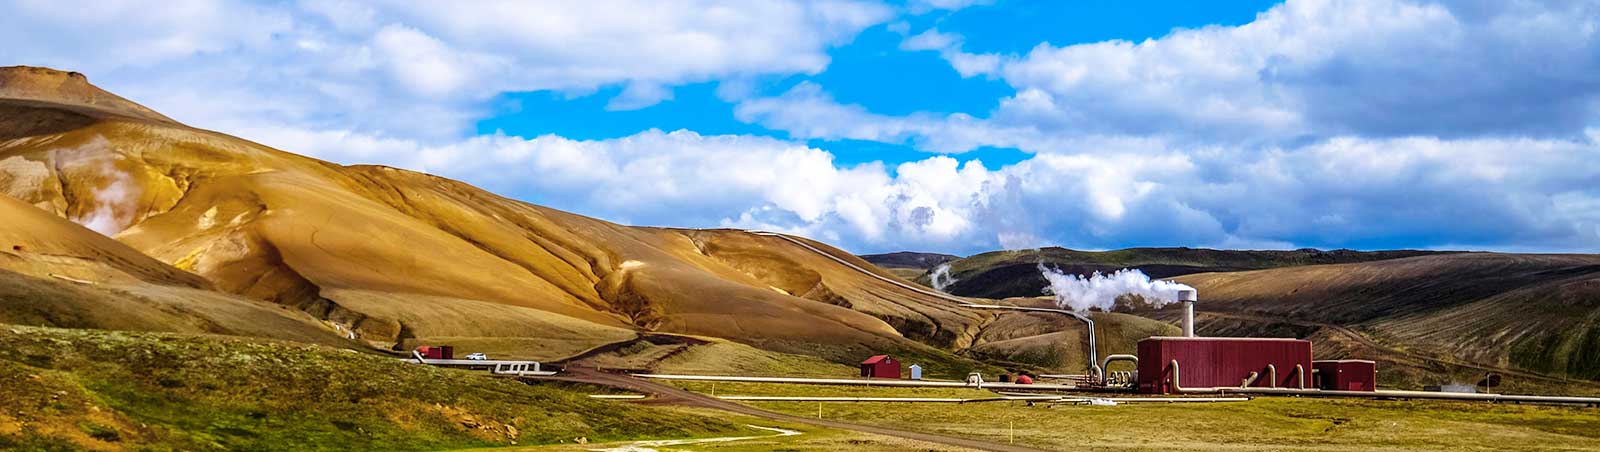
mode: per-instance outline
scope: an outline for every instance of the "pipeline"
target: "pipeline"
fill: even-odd
[[[1094,323],[1092,319],[1088,316],[1074,311],[1059,309],[1013,306],[964,303],[963,307],[983,309],[1010,310],[1032,312],[1048,312],[1071,316],[1087,324],[1088,352],[1088,364],[1092,379],[1096,381],[1103,381],[1103,370],[1097,362],[1097,347]]]
[[[1064,396],[1009,396],[974,398],[929,398],[907,397],[841,397],[819,396],[722,396],[716,397],[723,400],[753,402],[880,402],[903,403],[954,403],[958,404],[1009,401],[1046,402],[1062,400]]]
[[[960,381],[908,380],[884,379],[840,379],[777,377],[759,377],[700,375],[633,374],[634,377],[652,379],[694,381],[714,381],[762,383],[875,386],[971,388],[1029,390],[1034,391],[1068,390],[1079,389],[1075,386],[1039,383],[1027,384],[990,382],[972,383]]]
[[[1102,372],[1109,371],[1109,367],[1112,362],[1123,361],[1128,361],[1133,362],[1137,367],[1138,357],[1134,355],[1124,354],[1113,354],[1107,356],[1104,360],[1101,365]],[[1099,379],[1099,384],[1103,386],[1107,384],[1107,379],[1104,374]]]
[[[762,231],[753,231],[747,230],[750,234],[774,237],[793,243],[867,275],[900,287],[935,297],[958,303],[965,307],[976,307],[994,309],[1036,310],[1063,313],[1074,317],[1084,322],[1088,326],[1089,357],[1088,361],[1093,375],[1098,379],[1102,377],[1102,372],[1096,365],[1096,342],[1094,324],[1089,317],[1072,311],[1037,308],[1003,307],[996,305],[975,305],[966,300],[940,292],[904,283],[875,273],[813,246],[803,241],[784,234]]]
[[[1174,393],[1213,394],[1223,395],[1228,393],[1247,394],[1309,396],[1316,397],[1387,398],[1392,399],[1419,399],[1530,403],[1573,404],[1600,407],[1600,397],[1551,396],[1453,393],[1389,390],[1367,391],[1353,391],[1310,389],[1304,388],[1304,367],[1297,364],[1295,369],[1299,388],[1258,388],[1254,387],[1240,388],[1211,387],[1203,388],[1183,388],[1180,384],[1180,367],[1176,359],[1169,362],[1172,371],[1169,383]]]
[[[1239,388],[1247,388],[1251,386],[1260,377],[1260,373],[1252,371],[1241,383]]]

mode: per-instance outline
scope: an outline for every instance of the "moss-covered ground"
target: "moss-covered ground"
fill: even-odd
[[[119,332],[0,326],[0,446],[0,450],[256,450],[260,451],[367,450],[432,450],[514,445],[570,443],[579,438],[595,441],[740,435],[762,433],[712,416],[589,399],[585,392],[557,386],[532,386],[471,372],[419,366],[388,357],[312,345],[211,336]]]
[[[1203,404],[1124,404],[1116,406],[1032,405],[1021,402],[996,402],[957,404],[863,403],[821,403],[823,416],[832,419],[1001,442],[1011,441],[1052,450],[1587,450],[1600,450],[1600,408],[1452,402],[1262,397],[1246,402]],[[914,389],[731,383],[717,383],[718,395],[790,395],[906,397],[975,397],[982,392],[963,389]],[[816,416],[819,403],[762,402],[751,405],[794,415]],[[702,393],[711,390],[707,382],[687,382],[679,385]]]

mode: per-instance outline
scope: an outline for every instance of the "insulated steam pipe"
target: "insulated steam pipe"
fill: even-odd
[[[1266,367],[1268,373],[1269,383],[1269,387],[1276,388],[1278,383],[1276,368],[1274,364],[1268,364]]]
[[[1252,371],[1241,383],[1240,388],[1248,388],[1258,380],[1261,373]]]
[[[1091,375],[1096,381],[1103,381],[1104,377],[1103,370],[1097,362],[1096,338],[1093,320],[1086,315],[1074,311],[1059,309],[998,305],[975,304],[967,303],[962,307],[985,309],[1008,310],[1034,312],[1048,312],[1071,316],[1087,324],[1088,352],[1088,364]]]
[[[1182,333],[1184,337],[1195,337],[1194,326],[1194,305],[1197,300],[1197,290],[1193,289],[1180,289],[1178,292],[1178,297],[1183,306],[1183,316],[1181,325],[1182,329]]]
[[[1118,361],[1128,361],[1133,362],[1137,367],[1138,357],[1134,355],[1124,354],[1113,354],[1107,356],[1101,365],[1102,373],[1108,373],[1110,363]],[[1099,379],[1099,383],[1103,386],[1107,383],[1107,378],[1102,374]]]
[[[940,292],[906,284],[870,271],[815,247],[801,240],[789,236],[785,234],[763,231],[745,230],[754,235],[775,237],[795,244],[867,275],[894,285],[931,296],[959,303],[963,306],[971,308],[1004,309],[1031,311],[1055,312],[1070,315],[1088,324],[1089,359],[1088,360],[1091,373],[1097,378],[1103,377],[1101,370],[1096,363],[1096,341],[1093,321],[1087,316],[1069,311],[1039,308],[1028,308],[994,305],[983,305],[971,304],[966,300]]]
[[[1287,395],[1329,397],[1425,399],[1468,401],[1514,402],[1565,404],[1575,404],[1600,407],[1600,397],[1548,396],[1524,395],[1479,394],[1384,390],[1372,391],[1353,391],[1304,389],[1304,366],[1296,365],[1296,372],[1300,388],[1222,388],[1218,387],[1202,388],[1183,388],[1180,384],[1180,367],[1177,360],[1172,360],[1169,364],[1172,372],[1170,380],[1172,391],[1178,393],[1191,393]]]

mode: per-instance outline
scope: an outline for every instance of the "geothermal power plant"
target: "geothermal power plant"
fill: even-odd
[[[1182,308],[1182,337],[1149,337],[1138,342],[1135,387],[1138,392],[1148,394],[1174,394],[1190,392],[1219,392],[1221,388],[1281,388],[1303,390],[1307,388],[1374,391],[1375,365],[1370,361],[1312,361],[1312,342],[1290,338],[1209,338],[1195,336],[1194,305],[1198,300],[1197,290],[1185,289],[1178,292]],[[1321,372],[1324,368],[1332,370],[1334,378],[1329,378],[1327,387],[1322,386]],[[1347,379],[1358,381],[1353,386]]]

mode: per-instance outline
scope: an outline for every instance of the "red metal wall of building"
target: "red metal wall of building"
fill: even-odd
[[[891,357],[883,356],[875,356],[860,364],[861,377],[873,378],[900,379],[900,362]]]
[[[1318,387],[1325,390],[1356,391],[1375,391],[1376,375],[1375,362],[1366,360],[1326,360],[1313,362],[1313,366],[1317,371]]]
[[[1173,393],[1170,383],[1172,360],[1178,361],[1180,370],[1180,385],[1186,388],[1215,387],[1238,387],[1253,372],[1259,372],[1260,376],[1252,387],[1272,387],[1266,368],[1270,364],[1277,368],[1277,387],[1297,387],[1298,381],[1294,369],[1298,364],[1309,374],[1304,377],[1308,388],[1312,383],[1309,373],[1312,367],[1311,343],[1305,340],[1272,338],[1153,337],[1138,342],[1138,391],[1149,394],[1166,394]]]

